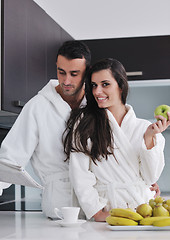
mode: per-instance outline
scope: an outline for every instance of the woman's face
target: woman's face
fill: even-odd
[[[116,106],[117,107],[120,105],[122,105],[121,96],[121,90],[118,85],[115,79],[112,75],[110,70],[108,69],[104,69],[106,70],[101,70],[92,74],[91,78],[92,88],[92,92],[97,103],[99,108],[105,108],[110,109]]]

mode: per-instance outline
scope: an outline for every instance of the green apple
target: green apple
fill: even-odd
[[[160,115],[164,117],[168,120],[168,117],[167,112],[170,112],[170,106],[166,105],[160,105],[155,109],[154,114],[155,116]]]

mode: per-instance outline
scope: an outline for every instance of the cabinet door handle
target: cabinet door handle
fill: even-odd
[[[23,101],[19,100],[15,101],[14,100],[14,105],[17,107],[24,107],[25,104],[27,104]]]
[[[126,72],[127,76],[142,76],[143,74],[143,72],[141,71],[134,71],[132,72]]]

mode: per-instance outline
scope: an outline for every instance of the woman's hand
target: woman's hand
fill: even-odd
[[[158,121],[150,125],[149,126],[146,131],[144,135],[145,144],[147,148],[147,149],[151,149],[154,145],[154,139],[155,135],[162,132],[166,130],[169,125],[170,127],[170,113],[167,113],[168,117],[168,120],[162,116],[160,115],[154,117],[160,120],[158,120]]]
[[[155,191],[156,193],[154,197],[154,198],[161,195],[159,194],[161,193],[159,187],[157,183],[155,183],[151,185],[150,189],[151,191]]]
[[[108,217],[110,215],[108,211],[100,210],[100,211],[96,213],[93,217],[96,222],[105,222],[106,217]]]

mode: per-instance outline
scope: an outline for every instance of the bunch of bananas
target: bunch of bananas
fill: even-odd
[[[106,222],[111,225],[122,226],[133,226],[138,225],[138,221],[142,220],[144,218],[139,214],[130,209],[114,208],[115,209],[111,209],[109,213],[111,215],[106,218]]]
[[[170,199],[165,201],[162,197],[157,197],[154,199],[150,199],[149,204],[145,203],[138,206],[135,211],[129,208],[124,209],[122,208],[114,208],[110,210],[109,214],[111,215],[106,218],[106,222],[110,225],[121,226],[126,226],[147,225],[151,225],[159,227],[170,226]]]

